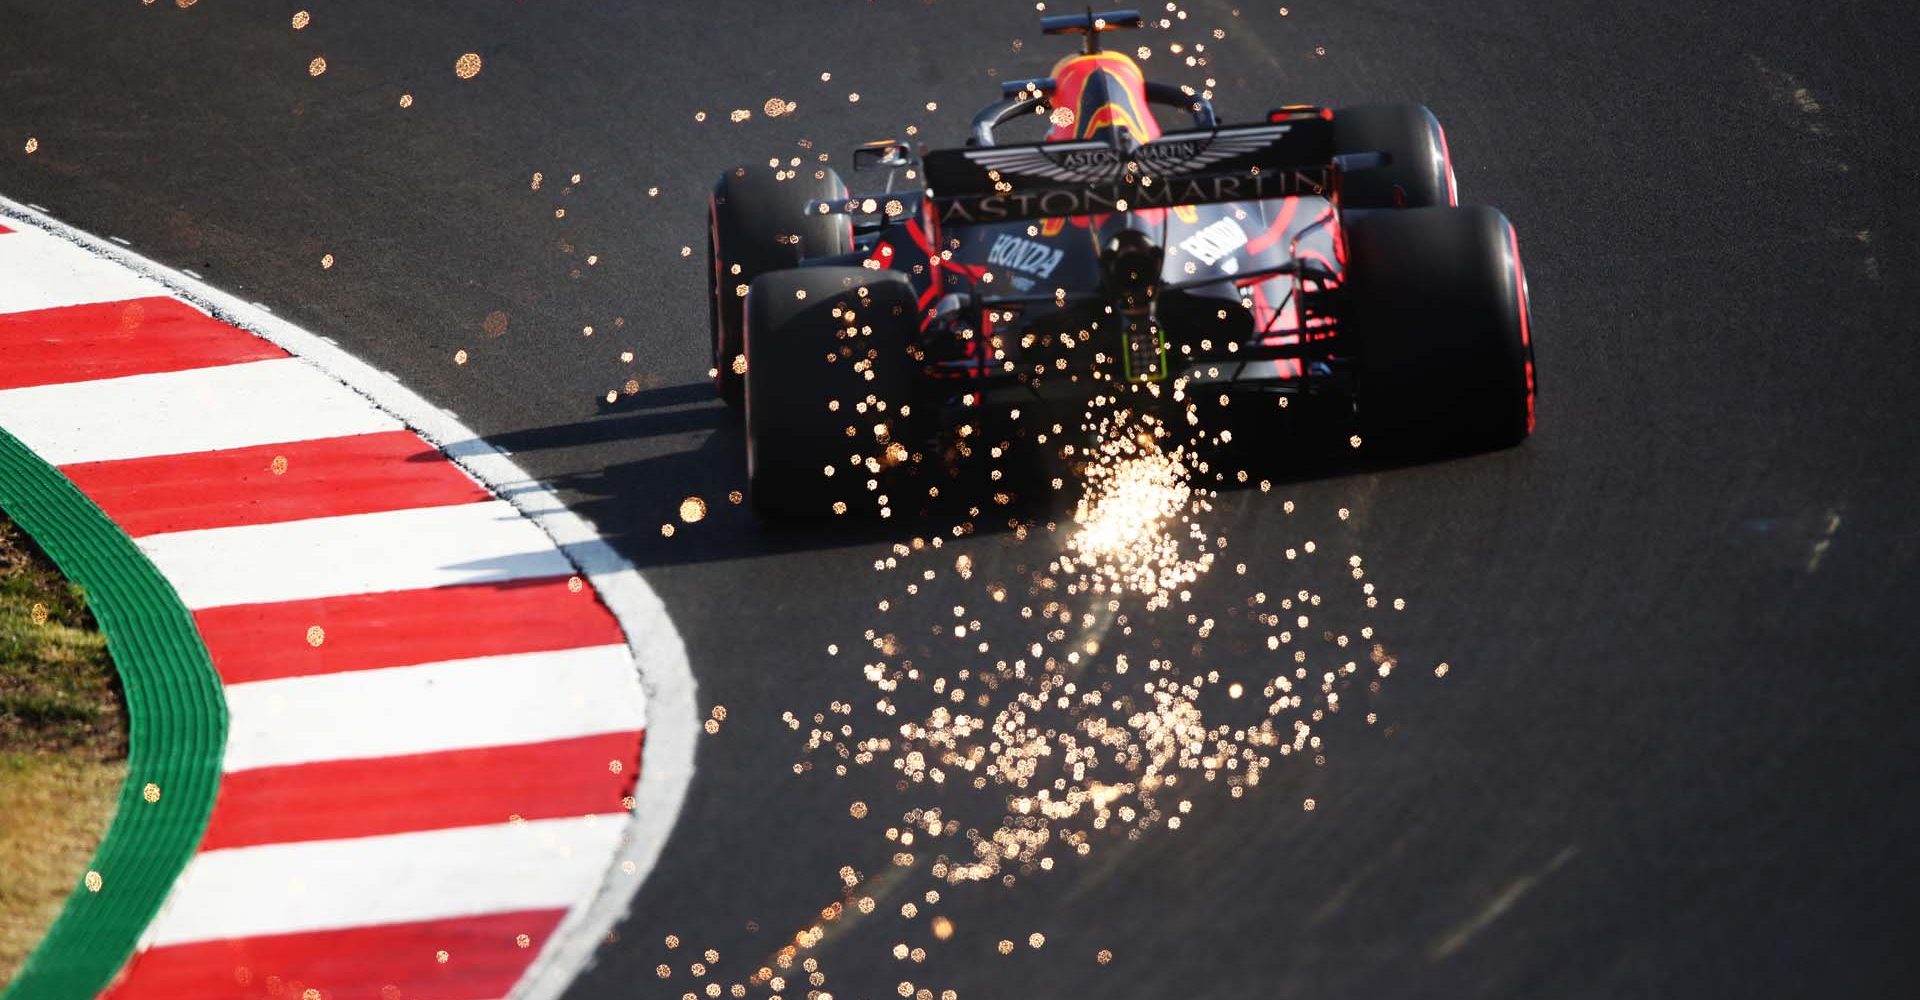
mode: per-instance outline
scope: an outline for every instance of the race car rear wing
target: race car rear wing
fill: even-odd
[[[1331,194],[1335,170],[1331,122],[1319,114],[1278,115],[1264,123],[1177,132],[1127,150],[1099,140],[937,150],[925,154],[923,168],[934,209],[943,224],[975,224],[1077,216],[1175,206]]]

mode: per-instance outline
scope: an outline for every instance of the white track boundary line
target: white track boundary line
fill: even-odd
[[[539,526],[592,583],[625,632],[647,699],[643,758],[634,809],[594,900],[570,910],[541,954],[514,987],[511,1000],[554,1000],[587,968],[609,929],[629,912],[633,899],[660,857],[677,820],[692,777],[699,721],[695,685],[683,642],[662,601],[631,564],[602,539],[591,524],[565,507],[555,494],[448,412],[324,338],[278,317],[259,306],[63,222],[24,203],[0,195],[0,214],[65,240],[165,286],[169,291],[220,319],[257,334],[308,361],[405,423]]]

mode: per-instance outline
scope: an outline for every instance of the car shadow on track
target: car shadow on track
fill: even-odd
[[[545,481],[574,511],[592,522],[605,540],[640,567],[723,561],[757,555],[866,545],[898,537],[902,523],[853,519],[787,525],[762,522],[745,503],[744,431],[740,417],[716,400],[710,383],[701,381],[640,389],[599,405],[600,412],[590,419],[492,435],[486,442],[514,456],[530,452],[596,448],[637,456],[629,460],[609,462],[593,470],[552,476]],[[447,449],[458,454],[463,443],[453,443]],[[699,517],[691,522],[682,515],[696,511]]]
[[[884,545],[914,536],[947,535],[964,522],[971,534],[990,535],[1008,531],[1013,523],[1071,519],[1078,494],[1071,486],[1055,492],[1035,473],[1027,484],[991,484],[982,476],[939,480],[943,498],[930,507],[888,519],[852,516],[808,522],[776,523],[759,519],[745,503],[744,429],[739,415],[715,400],[709,383],[702,381],[643,389],[602,404],[595,418],[494,435],[487,442],[511,453],[611,446],[639,457],[549,479],[547,483],[629,560],[641,567],[704,563],[786,553]],[[1234,444],[1208,455],[1210,486],[1228,498],[1261,488],[1365,475],[1465,457],[1441,451],[1351,447],[1346,430],[1279,417],[1252,419],[1234,418]],[[997,506],[989,498],[1010,485],[1017,497]]]

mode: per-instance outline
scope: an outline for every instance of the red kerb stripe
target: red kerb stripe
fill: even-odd
[[[194,617],[216,668],[226,684],[478,657],[624,643],[619,625],[585,582],[559,577],[202,609]]]
[[[287,353],[264,339],[210,317],[187,304],[171,298],[152,297],[0,315],[0,389],[80,381],[217,366],[284,357]]]
[[[206,452],[69,465],[61,470],[131,536],[485,501],[491,496],[433,447],[408,430]]]
[[[510,822],[513,816],[531,820],[626,812],[622,799],[631,793],[638,773],[642,732],[627,731],[530,744],[252,769],[224,774],[201,851],[306,840],[341,839]]]
[[[473,1000],[506,996],[565,914],[564,909],[526,911],[325,931],[284,934],[157,947],[136,955],[100,1000],[295,1000],[313,988],[326,1000]]]

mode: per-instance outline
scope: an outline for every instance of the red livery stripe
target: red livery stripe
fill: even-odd
[[[1273,223],[1261,235],[1250,240],[1244,249],[1244,254],[1250,257],[1263,252],[1287,234],[1291,222],[1299,206],[1300,198],[1289,198],[1284,200],[1281,208]]]
[[[152,297],[0,315],[0,389],[4,389],[192,369],[285,357],[287,353],[266,340],[215,319],[176,299]]]
[[[480,502],[492,497],[435,448],[408,430],[215,451],[68,465],[61,470],[130,535],[279,522],[321,517]]]
[[[529,911],[157,947],[137,955],[100,1000],[294,1000],[313,988],[325,1000],[479,1000],[506,996],[550,936],[565,910]]]
[[[2,224],[0,224],[0,234],[8,234],[14,231]]]
[[[583,579],[576,593],[572,579],[557,577],[345,596],[270,604],[236,605],[195,611],[196,621],[215,666],[226,684],[508,654],[624,643],[620,627]]]
[[[521,745],[252,769],[224,774],[201,851],[263,844],[372,836],[509,822],[515,816],[528,820],[621,813],[637,778],[642,732],[629,731]]]

